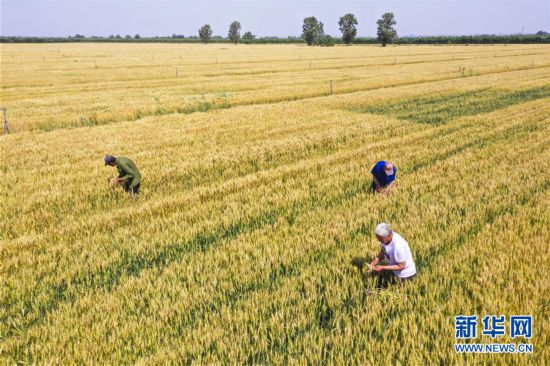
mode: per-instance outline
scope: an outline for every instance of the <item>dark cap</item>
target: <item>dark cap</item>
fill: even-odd
[[[115,162],[116,160],[116,158],[115,157],[110,155],[106,155],[104,159],[105,165],[109,165]]]

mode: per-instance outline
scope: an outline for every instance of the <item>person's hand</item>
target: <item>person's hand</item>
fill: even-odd
[[[375,188],[376,192],[380,193],[382,191],[381,187],[377,187]]]
[[[374,266],[372,269],[374,272],[380,272],[384,269],[383,266],[379,265]]]

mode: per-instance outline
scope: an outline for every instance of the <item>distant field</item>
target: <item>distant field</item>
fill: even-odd
[[[542,364],[550,358],[550,271],[547,258],[550,251],[550,45],[346,47],[318,48],[292,45],[48,44],[1,44],[1,107],[7,107],[12,135],[0,137],[0,363],[109,364],[221,363],[300,364],[459,364],[463,363]],[[455,315],[534,315],[533,355],[461,355],[453,352]],[[362,277],[350,263],[355,256],[374,257],[379,249],[372,229],[385,220],[410,243],[419,273],[414,283],[403,289],[374,290],[375,280]],[[142,195],[134,200],[106,184],[114,169],[102,166],[105,153],[131,157],[143,173]],[[370,167],[381,158],[395,162],[399,170],[395,193],[387,198],[367,194]],[[479,336],[478,343],[492,340]]]
[[[333,80],[333,94],[342,94],[437,81],[442,81],[474,76],[490,76],[502,79],[502,74],[515,75],[517,71],[532,70],[527,75],[547,75],[547,69],[550,65],[550,47],[546,45],[497,46],[403,46],[384,49],[372,46],[309,48],[305,46],[266,46],[198,45],[68,44],[21,45],[2,44],[2,104],[9,107],[13,130],[48,130],[69,127],[90,126],[122,121],[134,121],[144,117],[178,113],[187,113],[231,106],[273,103],[324,96],[330,93],[329,81]],[[539,83],[549,84],[547,77]]]

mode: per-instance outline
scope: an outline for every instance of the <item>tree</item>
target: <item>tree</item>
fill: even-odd
[[[228,33],[228,38],[236,45],[238,42],[240,38],[241,24],[237,21],[233,21],[230,25]]]
[[[382,15],[382,18],[377,21],[377,34],[378,40],[384,48],[388,42],[390,43],[397,38],[397,32],[393,27],[396,23],[393,12],[387,12]]]
[[[206,44],[210,41],[212,34],[212,29],[210,25],[206,24],[199,29],[199,36],[202,42],[203,42]]]
[[[250,31],[248,31],[242,36],[242,40],[244,43],[248,43],[248,44],[253,42],[255,38],[255,34],[254,36]]]
[[[342,39],[345,44],[350,45],[353,41],[357,34],[356,24],[358,24],[357,20],[353,14],[349,13],[341,17],[338,23],[339,29],[342,33]]]
[[[324,34],[324,27],[323,23],[318,21],[315,17],[311,16],[313,17],[308,17],[304,19],[302,29],[302,36],[308,45],[310,46],[320,39]]]
[[[135,34],[134,39],[140,39],[141,38],[139,34]]]

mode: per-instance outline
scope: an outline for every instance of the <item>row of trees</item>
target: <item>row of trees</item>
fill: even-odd
[[[408,36],[396,38],[393,43],[398,45],[417,44],[550,44],[550,35],[541,30],[540,34],[485,35],[447,36]],[[178,35],[174,36],[161,36],[135,38],[131,36],[117,37],[87,36],[80,38],[70,37],[37,37],[15,36],[0,36],[0,43],[70,43],[79,42],[84,43],[88,42],[115,43],[202,43],[201,39],[196,35],[191,36]],[[304,42],[303,37],[254,37],[252,34],[249,40],[244,39],[246,34],[241,37],[241,43],[268,44],[295,44]],[[378,39],[374,37],[356,37],[353,41],[354,44],[375,44],[379,43]],[[211,37],[211,43],[229,43],[230,39],[218,35]],[[333,40],[336,44],[345,44],[342,39],[334,37]]]
[[[0,37],[0,43],[33,43],[56,42],[127,42],[131,41],[150,42],[183,42],[187,43],[200,42],[207,43],[211,42],[254,43],[298,43],[303,40],[309,45],[331,46],[337,43],[351,45],[352,43],[367,44],[379,43],[385,47],[388,43],[407,44],[495,44],[518,43],[550,43],[550,35],[546,32],[540,31],[535,34],[454,36],[431,36],[398,38],[394,27],[396,23],[395,16],[391,11],[383,14],[381,18],[377,20],[377,38],[357,38],[357,29],[358,21],[354,14],[348,13],[339,18],[338,25],[343,37],[334,38],[324,33],[324,24],[313,16],[303,19],[301,38],[295,37],[280,38],[276,37],[257,37],[248,31],[241,36],[241,24],[237,21],[232,22],[229,27],[227,38],[220,36],[212,36],[213,31],[210,25],[206,24],[199,29],[198,36],[187,36],[174,34],[170,37],[146,37],[142,38],[139,34],[122,36],[118,34],[116,36],[111,34],[109,38],[92,36],[88,38],[80,34],[67,37]]]
[[[339,25],[342,34],[342,38],[335,38],[324,34],[323,23],[317,21],[314,17],[304,18],[304,27],[307,32],[300,37],[291,36],[287,37],[257,37],[250,32],[246,32],[240,38],[240,25],[237,21],[230,31],[233,35],[227,38],[217,35],[212,37],[212,28],[208,25],[203,26],[199,31],[199,36],[189,36],[173,34],[169,36],[142,37],[138,34],[133,36],[129,35],[122,36],[118,34],[107,37],[97,36],[86,36],[79,34],[67,37],[38,37],[0,36],[0,43],[49,43],[72,42],[101,42],[106,43],[119,42],[189,43],[210,42],[221,43],[234,42],[268,44],[293,44],[310,41],[308,44],[329,45],[336,43],[343,44],[373,44],[380,43],[384,45],[391,42],[398,44],[539,44],[550,43],[550,33],[541,30],[535,34],[486,35],[436,36],[409,36],[397,38],[397,34],[393,28],[395,21],[392,13],[386,13],[378,22],[378,37],[356,37],[356,20],[353,14],[347,14],[340,18]]]
[[[304,19],[302,29],[302,37],[308,45],[312,45],[331,46],[335,44],[334,38],[324,33],[324,24],[312,16]],[[393,12],[386,12],[377,22],[377,39],[383,46],[394,41],[397,37],[397,33],[394,27],[396,23]],[[340,32],[342,33],[342,42],[348,45],[352,44],[356,38],[358,22],[354,14],[348,13],[341,17],[338,23]],[[237,44],[241,39],[240,30],[241,32],[241,24],[237,21],[230,23],[228,34],[228,38],[232,43]],[[213,32],[210,24],[205,24],[197,31],[202,42],[206,43],[210,42]],[[242,37],[243,43],[252,43],[256,37],[250,32],[246,32]]]
[[[232,43],[237,44],[241,39],[243,43],[252,43],[256,37],[249,30],[241,37],[240,33],[241,31],[241,25],[239,21],[235,21],[230,24],[228,34],[228,38]],[[211,41],[213,31],[209,24],[205,24],[199,29],[198,33],[200,38],[202,42],[207,43]]]
[[[126,35],[125,34],[124,39],[137,39],[135,40],[141,39],[141,36],[139,34],[135,34],[133,37],[130,35]],[[73,39],[71,38],[78,39],[84,39],[87,37],[83,35],[77,33],[77,34],[73,36],[69,36],[68,39]],[[110,36],[109,34],[109,39],[122,39],[123,37],[119,34],[115,35],[111,34]],[[91,38],[101,38],[103,37],[91,36]]]
[[[334,45],[334,39],[324,33],[324,24],[313,17],[306,17],[302,29],[302,36],[308,45]],[[392,42],[397,38],[397,33],[394,27],[396,24],[395,16],[391,11],[383,14],[381,18],[377,22],[377,41],[385,47],[385,45]],[[342,34],[342,42],[348,45],[352,44],[356,38],[358,22],[354,14],[348,13],[341,17],[338,23],[339,29]]]

